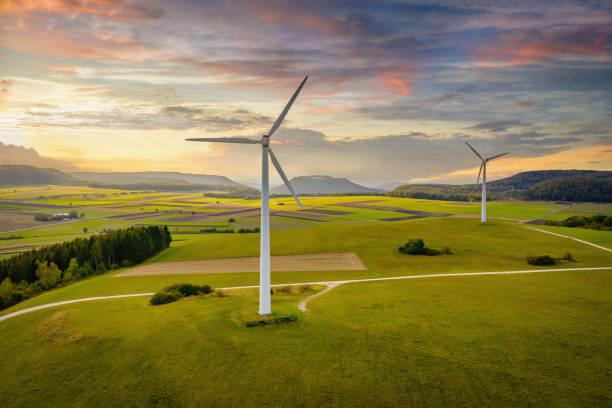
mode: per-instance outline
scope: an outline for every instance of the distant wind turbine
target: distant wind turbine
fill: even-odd
[[[481,173],[483,177],[482,189],[481,208],[481,222],[486,224],[486,168],[487,162],[497,158],[505,155],[510,152],[503,153],[484,159],[466,140],[465,142],[467,145],[476,155],[481,161],[481,164],[476,185],[479,182]]]
[[[293,104],[308,78],[307,75],[301,83],[267,134],[263,135],[261,140],[255,139],[238,137],[204,138],[190,138],[185,140],[190,141],[232,143],[255,144],[262,144],[262,178],[261,201],[260,258],[260,292],[259,315],[271,315],[270,267],[270,232],[269,215],[270,211],[269,202],[269,175],[268,156],[269,156],[275,168],[300,207],[303,207],[277,159],[270,147],[270,138],[279,127]]]

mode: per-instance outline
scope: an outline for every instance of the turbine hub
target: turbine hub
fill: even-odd
[[[265,147],[268,147],[270,143],[270,139],[269,135],[263,135],[262,141],[262,145]]]

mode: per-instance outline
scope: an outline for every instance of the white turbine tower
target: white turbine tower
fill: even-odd
[[[479,182],[481,173],[483,177],[482,189],[481,208],[481,222],[486,223],[486,168],[487,162],[497,158],[505,155],[509,153],[509,152],[504,153],[484,159],[467,141],[465,142],[468,146],[478,157],[481,161],[481,165],[478,176],[476,185]]]
[[[301,83],[267,134],[263,135],[261,140],[257,139],[224,137],[220,138],[190,138],[185,140],[189,141],[257,144],[262,144],[262,172],[261,205],[260,252],[260,294],[259,315],[266,315],[272,314],[271,309],[270,272],[270,232],[269,215],[270,211],[269,204],[269,179],[268,156],[269,156],[275,168],[300,207],[303,208],[296,194],[269,145],[272,134],[278,129],[291,107],[305,83],[308,77],[307,75]]]

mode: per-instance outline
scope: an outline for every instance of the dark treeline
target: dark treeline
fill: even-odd
[[[570,170],[572,171],[535,171],[520,173],[514,176],[499,180],[492,181],[487,183],[487,200],[503,200],[512,199],[558,201],[587,202],[612,202],[612,172],[586,171]],[[460,185],[435,184],[405,185],[398,187],[387,194],[394,197],[400,197],[426,199],[460,201],[481,201],[481,185],[472,184]]]
[[[584,202],[612,202],[612,178],[606,178],[577,177],[575,178],[564,178],[553,180],[543,181],[529,188],[525,195],[525,199],[536,200],[561,201]]]
[[[96,183],[90,183],[89,186],[93,188],[119,189],[124,190],[143,190],[166,191],[213,191],[233,193],[240,192],[240,193],[259,194],[258,190],[245,186],[226,185],[204,184],[178,183],[140,183],[118,184]]]
[[[6,307],[63,283],[122,266],[128,266],[139,263],[168,247],[171,241],[171,236],[167,227],[153,226],[133,227],[91,236],[90,238],[80,238],[23,253],[4,260],[0,261],[0,309]]]
[[[578,215],[572,216],[560,221],[550,220],[546,220],[544,224],[548,225],[578,228],[594,229],[597,230],[612,231],[612,216],[600,215],[585,216]]]

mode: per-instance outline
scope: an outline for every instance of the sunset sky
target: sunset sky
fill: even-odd
[[[0,137],[0,152],[10,144],[32,148],[60,169],[131,171],[166,170],[225,175],[237,180],[257,180],[260,155],[257,147],[184,142],[187,137],[255,136],[265,134],[305,74],[311,76],[283,126],[274,137],[274,149],[289,176],[327,174],[374,186],[389,182],[474,182],[480,164],[462,141],[468,140],[486,156],[508,151],[512,154],[489,165],[489,176],[496,178],[534,169],[612,169],[612,1],[333,1],[258,1],[0,0]]]

